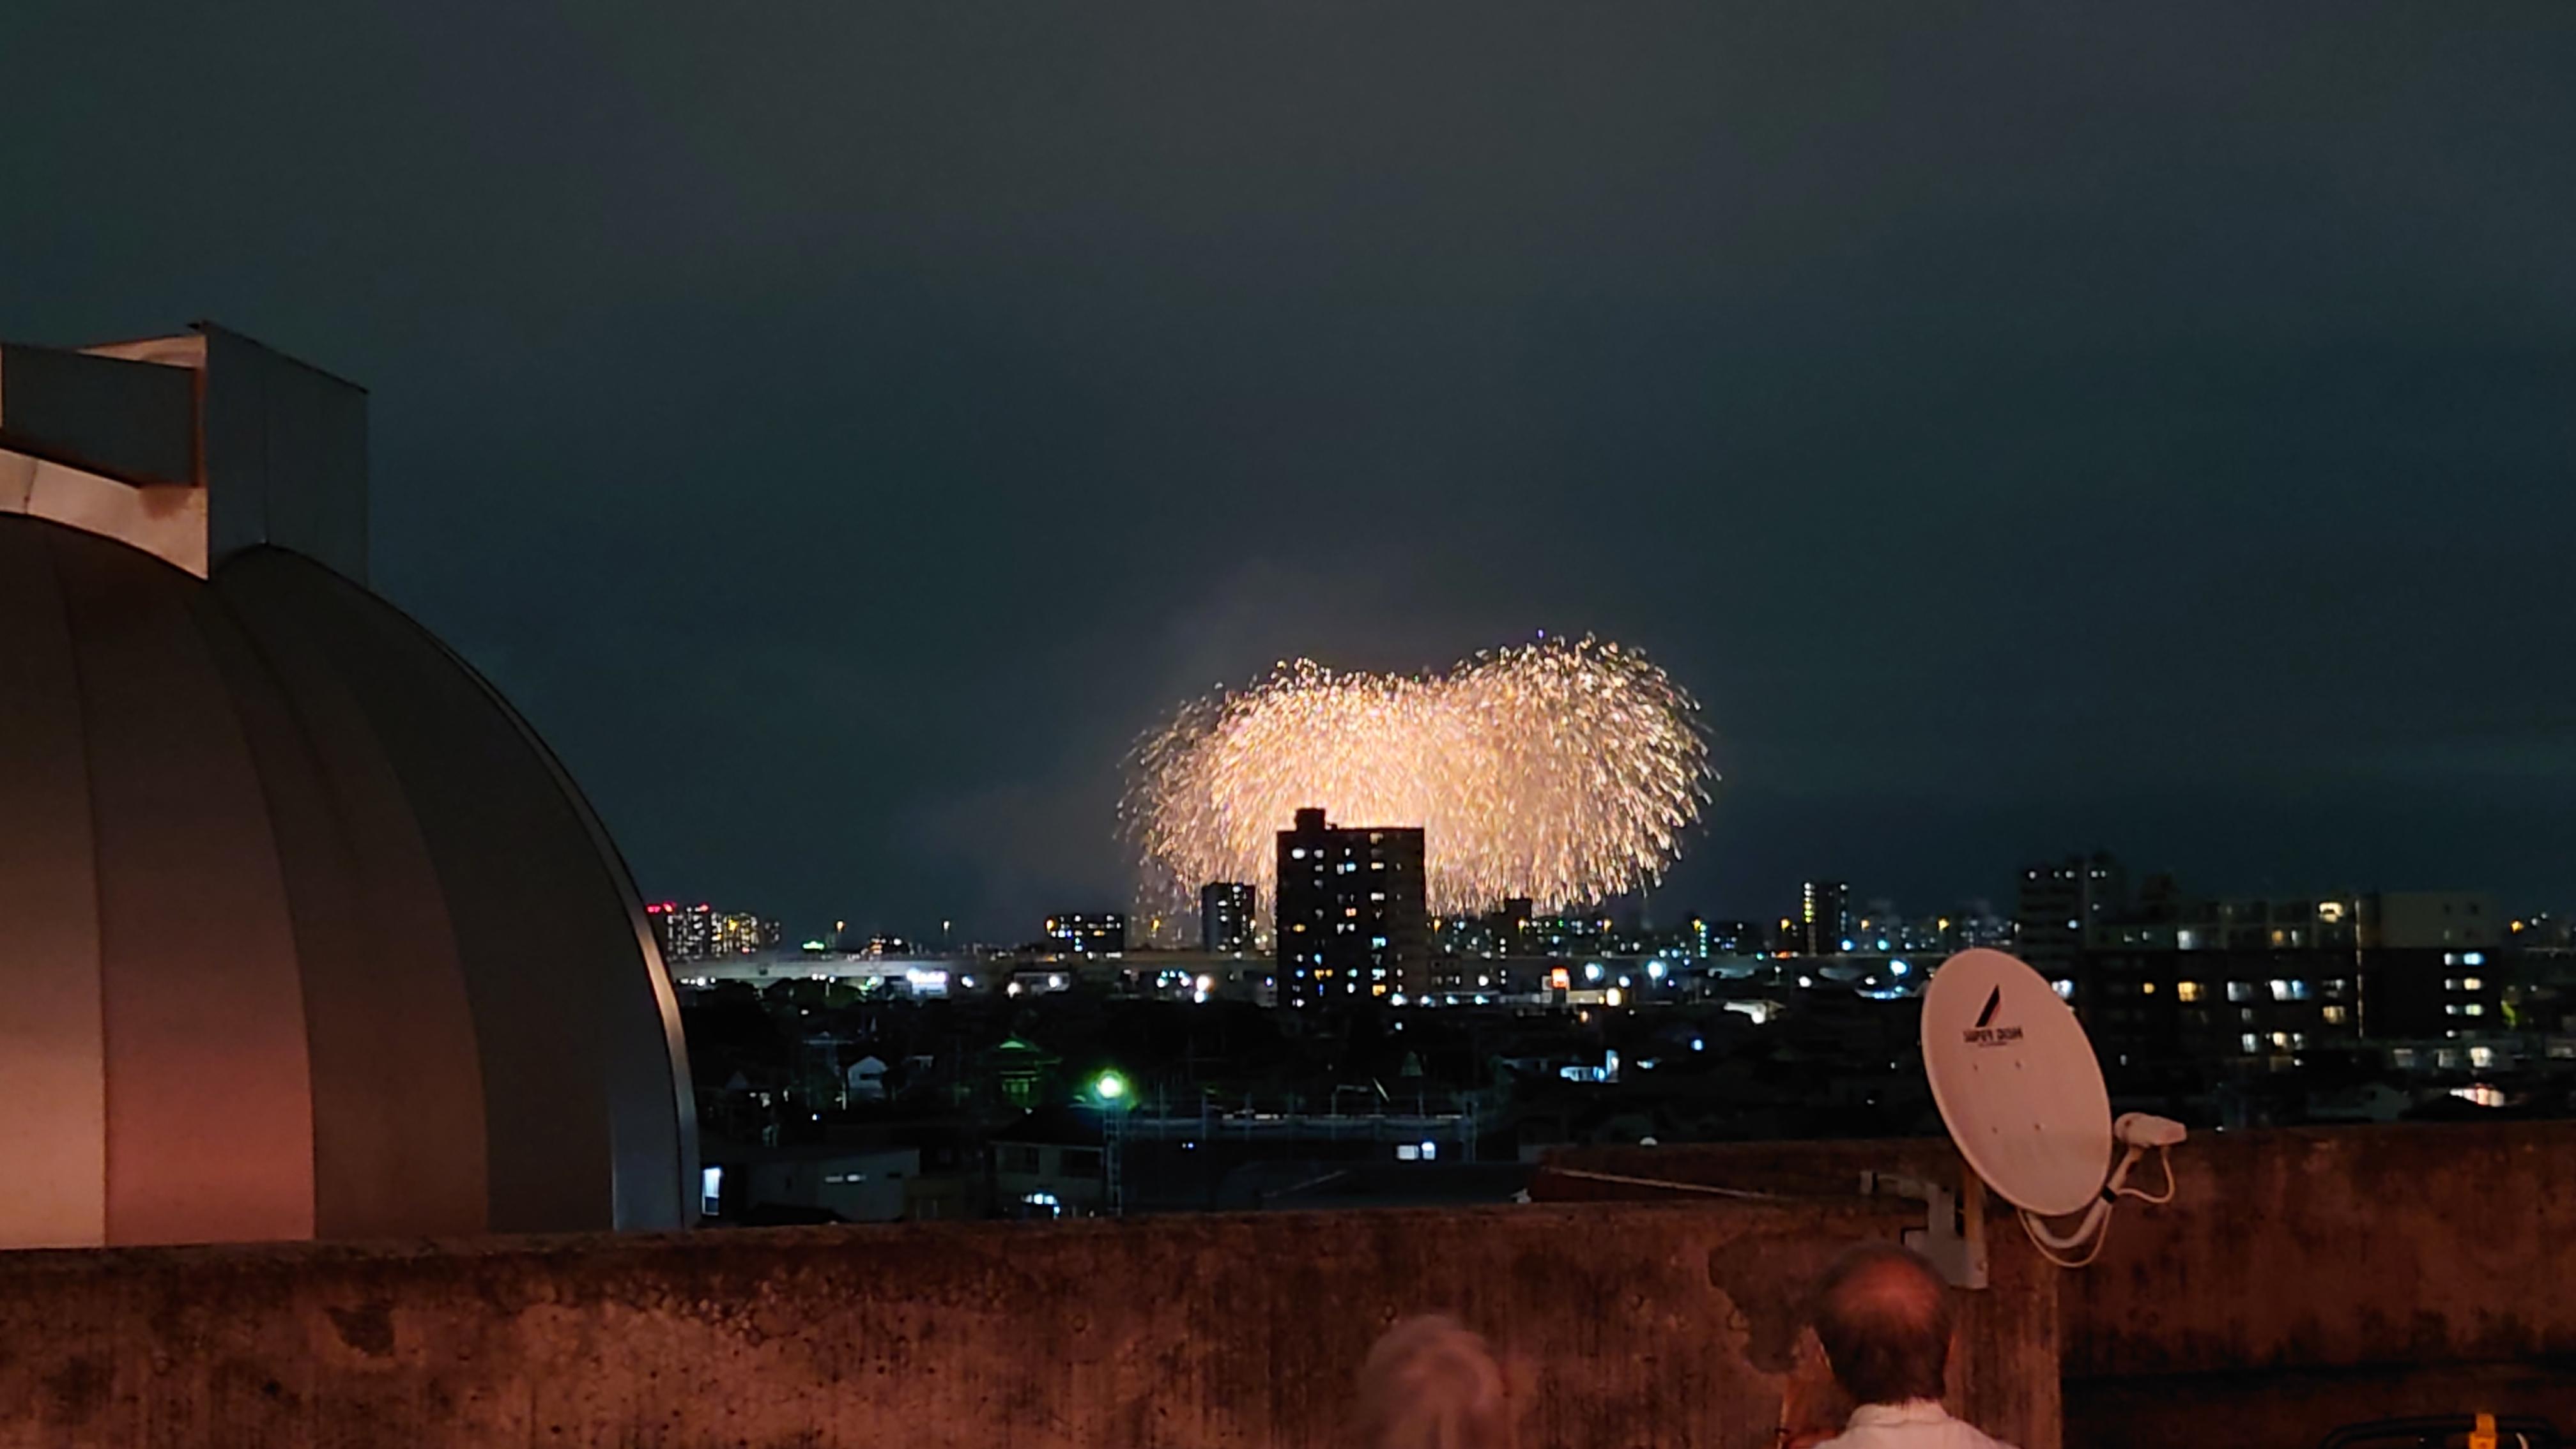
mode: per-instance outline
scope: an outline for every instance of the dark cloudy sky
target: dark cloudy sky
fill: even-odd
[[[1828,5],[545,3],[225,5],[13,0],[0,8],[0,335],[76,343],[215,318],[373,387],[376,583],[497,679],[585,782],[649,892],[755,905],[790,919],[1021,935],[1048,906],[1112,903],[1127,881],[1112,814],[1124,744],[1177,697],[1302,652],[1339,665],[1426,666],[1545,627],[1640,644],[1702,697],[1728,784],[1656,911],[1776,912],[1802,873],[1833,873],[1918,910],[2008,889],[2023,857],[2099,844],[2213,890],[2491,885],[2518,907],[2576,907],[2576,574],[2576,9],[2564,4]]]

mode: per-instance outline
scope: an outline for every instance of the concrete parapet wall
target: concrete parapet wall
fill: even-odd
[[[2064,1280],[2069,1435],[2112,1448],[2239,1436],[2246,1443],[2313,1444],[2334,1425],[2383,1416],[2484,1411],[2545,1416],[2565,1432],[2576,1428],[2576,1122],[2312,1128],[2203,1136],[2176,1154],[2179,1194],[2169,1207],[2122,1212],[2099,1263]]]
[[[2123,1202],[2101,1258],[2088,1269],[2060,1274],[2067,1442],[2103,1447],[2204,1443],[2311,1445],[2336,1425],[2374,1417],[2483,1410],[2540,1415],[2576,1432],[2576,1123],[2495,1123],[2315,1128],[2196,1135],[2173,1154],[2179,1192],[2169,1206]],[[1548,1159],[1553,1169],[1777,1192],[1854,1192],[1862,1168],[1956,1174],[1960,1164],[1943,1139],[1568,1150]],[[1672,1196],[1587,1178],[1542,1176],[1532,1193],[1546,1198]],[[1993,1219],[1997,1239],[2020,1237],[2009,1216]],[[2133,1182],[2160,1188],[2152,1163]]]
[[[666,1446],[671,1449],[862,1445],[971,1449],[1287,1449],[1338,1444],[1354,1371],[1373,1336],[1401,1313],[1450,1310],[1497,1342],[1528,1389],[1527,1442],[1637,1449],[1768,1445],[1813,1274],[1848,1241],[1892,1234],[1903,1220],[1867,1205],[1599,1205],[1144,1219],[1118,1223],[807,1229],[512,1240],[406,1247],[315,1245],[0,1254],[0,1446]],[[1962,1399],[2010,1419],[2028,1449],[2056,1449],[2055,1303],[2024,1263],[1978,1319],[1960,1369]]]
[[[2576,1357],[2576,1123],[2310,1128],[2197,1136],[2174,1154],[2179,1192],[2170,1207],[2122,1209],[2100,1262],[2067,1280],[2067,1374],[2072,1377]]]

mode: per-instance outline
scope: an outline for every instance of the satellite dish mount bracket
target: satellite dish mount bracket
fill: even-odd
[[[1923,1256],[1952,1286],[1980,1291],[1988,1286],[1988,1256],[1985,1229],[1985,1187],[1974,1171],[1962,1171],[1958,1192],[1935,1181],[1864,1170],[1861,1187],[1863,1195],[1897,1195],[1927,1204],[1925,1226],[1903,1230],[1903,1245]]]

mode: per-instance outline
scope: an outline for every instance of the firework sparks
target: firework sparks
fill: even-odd
[[[1341,824],[1425,828],[1430,909],[1442,915],[1487,910],[1506,897],[1527,896],[1542,910],[1587,903],[1651,884],[1676,857],[1715,780],[1692,698],[1640,653],[1586,637],[1481,652],[1443,674],[1408,677],[1337,672],[1306,660],[1281,665],[1258,684],[1193,700],[1135,747],[1122,815],[1141,855],[1151,895],[1187,900],[1204,881],[1273,882],[1277,836],[1301,806],[1322,806]]]

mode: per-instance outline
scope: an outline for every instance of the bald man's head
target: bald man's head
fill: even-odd
[[[1828,1271],[1820,1286],[1815,1316],[1817,1334],[1838,1382],[1861,1404],[1884,1404],[1942,1397],[1953,1318],[1948,1286],[1918,1255],[1892,1244],[1876,1241],[1847,1250]]]

